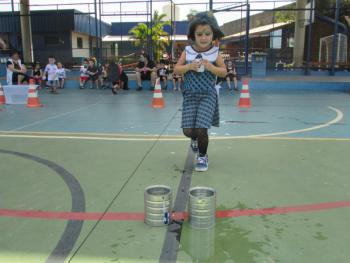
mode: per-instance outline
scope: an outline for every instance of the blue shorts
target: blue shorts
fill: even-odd
[[[47,82],[49,87],[50,86],[58,86],[59,84],[58,85],[58,80],[49,80]]]

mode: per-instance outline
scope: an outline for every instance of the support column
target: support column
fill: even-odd
[[[28,63],[32,63],[33,61],[33,55],[32,38],[31,23],[30,12],[29,1],[31,0],[21,0],[20,3],[20,16],[21,30],[22,52],[24,62]]]
[[[305,10],[299,10],[297,9],[302,9],[306,7],[307,1],[305,0],[297,0],[296,5],[296,17],[294,35],[294,41],[293,58],[294,66],[297,67],[302,67],[303,65],[304,54],[305,42],[305,23],[304,25],[305,17]]]

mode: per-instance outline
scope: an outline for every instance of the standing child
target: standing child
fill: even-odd
[[[66,71],[70,71],[64,68],[62,63],[61,62],[57,62],[58,71],[57,72],[59,84],[59,88],[64,89],[64,85],[66,76]]]
[[[206,171],[208,168],[208,159],[207,150],[209,141],[208,134],[208,129],[212,126],[219,126],[219,119],[218,98],[215,86],[217,77],[225,77],[227,73],[225,64],[219,52],[219,48],[213,45],[213,40],[217,40],[224,36],[220,29],[215,18],[212,13],[203,12],[205,13],[198,13],[189,24],[188,37],[194,45],[186,46],[174,69],[175,74],[184,74],[182,120],[182,126],[184,135],[191,138],[191,146],[193,151],[198,152],[195,169],[197,171]]]
[[[58,78],[57,73],[58,69],[56,64],[55,63],[55,57],[53,56],[49,56],[48,60],[49,62],[50,63],[46,65],[44,72],[47,73],[47,78],[48,84],[51,89],[50,93],[57,93],[56,88],[57,90],[58,84]],[[45,75],[44,74],[43,79],[45,79]]]

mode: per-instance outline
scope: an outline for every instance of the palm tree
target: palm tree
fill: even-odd
[[[158,61],[161,55],[164,51],[169,43],[168,33],[164,31],[164,25],[170,25],[170,21],[162,21],[167,14],[158,14],[158,11],[154,11],[152,27],[150,29],[146,23],[140,23],[128,32],[132,35],[131,38],[135,40],[135,45],[143,48],[150,43],[146,42],[149,40],[152,40],[153,54],[156,61]]]

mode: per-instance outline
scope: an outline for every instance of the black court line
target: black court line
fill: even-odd
[[[57,173],[61,177],[68,187],[70,191],[72,199],[72,205],[71,212],[85,212],[85,198],[83,190],[78,181],[74,176],[62,167],[55,163],[51,161],[29,154],[6,150],[0,149],[0,153],[13,155],[17,156],[34,161],[48,167]],[[80,220],[69,220],[62,235],[56,246],[47,259],[45,263],[60,263],[64,262],[72,250],[81,232],[84,221]]]
[[[159,260],[160,263],[175,263],[177,259],[177,255],[180,243],[182,228],[183,220],[177,221],[173,220],[169,225],[167,229],[166,235],[164,240],[161,254]],[[192,173],[194,165],[194,154],[190,146],[189,147],[183,174],[180,183],[178,187],[176,198],[174,203],[173,212],[183,212],[185,211],[188,199],[188,195],[191,184]]]
[[[161,132],[157,138],[156,136],[154,143],[153,143],[137,165],[123,184],[120,189],[113,198],[104,211],[101,216],[96,222],[86,236],[78,247],[74,252],[68,262],[71,262],[76,255],[86,242],[96,228],[102,220],[105,215],[125,188],[141,166],[144,161],[148,156],[154,148],[159,141],[159,140],[167,129],[171,123],[176,117],[177,114],[179,110],[178,109],[170,119]]]

